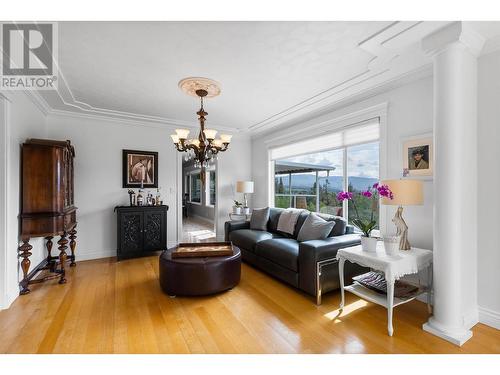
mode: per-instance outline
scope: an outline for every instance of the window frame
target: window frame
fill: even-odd
[[[211,177],[211,173],[214,173],[214,178],[216,182],[216,170],[214,169],[208,169],[204,172],[206,173],[205,193],[204,191],[205,197],[205,206],[208,207],[215,208],[215,206],[217,202],[217,197],[215,197],[215,201],[214,204],[211,204],[210,184],[212,179]],[[214,187],[215,191],[215,196],[216,194],[217,188],[216,184]]]
[[[195,170],[188,173],[189,179],[189,202],[190,204],[199,205],[201,206],[202,205],[202,201],[201,174],[201,170]],[[200,196],[200,201],[198,202],[192,200],[192,190],[193,182],[192,180],[194,175],[199,175],[200,181],[200,193],[199,198]]]

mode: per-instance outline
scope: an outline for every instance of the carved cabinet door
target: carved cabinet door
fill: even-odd
[[[121,230],[120,236],[121,240],[121,251],[125,253],[132,253],[137,252],[142,250],[143,244],[143,212],[131,212],[129,213],[123,213],[121,216],[120,230]]]
[[[161,250],[166,247],[166,229],[165,212],[161,210],[151,210],[144,210],[144,225],[143,229],[144,239],[144,251],[150,251]]]

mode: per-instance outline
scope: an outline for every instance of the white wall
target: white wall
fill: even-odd
[[[178,153],[171,143],[170,135],[174,132],[173,127],[155,124],[149,125],[94,118],[62,115],[48,115],[48,137],[55,139],[70,139],[76,150],[75,167],[75,203],[77,207],[78,233],[76,255],[78,260],[107,257],[116,255],[116,216],[112,209],[117,205],[128,205],[127,189],[122,188],[122,149],[133,149],[159,152],[159,183],[164,204],[169,205],[168,218],[168,245],[172,246],[177,243],[177,213],[182,195],[182,184],[179,180],[179,196],[177,190],[177,178],[182,175],[178,170],[181,166]],[[219,172],[218,197],[220,225],[223,231],[223,218],[227,219],[228,206],[232,203],[232,196],[227,193],[227,188],[238,174],[232,170],[237,169],[246,177],[250,176],[250,143],[249,139],[235,135],[228,151],[220,155],[218,164]]]
[[[294,126],[287,126],[285,130],[280,130],[254,138],[252,142],[252,166],[253,178],[255,182],[254,207],[268,206],[268,175],[267,162],[268,154],[266,145],[264,141],[296,132],[303,129],[303,137],[311,137],[311,132],[307,128],[331,119],[338,118],[385,102],[388,104],[386,125],[387,140],[386,158],[387,162],[385,178],[400,178],[402,173],[402,140],[406,137],[432,132],[433,120],[433,92],[432,77],[426,77],[349,105],[338,106],[330,112],[319,117]],[[432,249],[433,202],[432,189],[432,179],[424,180],[424,206],[405,207],[404,217],[410,229],[409,238],[413,246]],[[395,207],[388,207],[386,218],[388,229],[393,225],[390,221],[394,214]]]
[[[478,191],[470,194],[477,194],[478,198],[478,300],[480,321],[493,325],[500,330],[500,283],[498,277],[500,269],[500,244],[498,238],[498,232],[500,221],[500,197],[496,190],[500,187],[500,171],[498,164],[500,157],[499,145],[500,144],[500,52],[496,52],[479,58],[478,87]]]
[[[28,97],[24,92],[9,92],[4,99],[4,107],[7,111],[6,123],[7,127],[8,139],[2,147],[6,146],[7,166],[7,185],[7,195],[6,216],[7,220],[6,233],[6,246],[2,247],[0,257],[5,262],[2,270],[4,275],[4,285],[1,306],[7,308],[18,295],[19,291],[18,281],[22,279],[22,273],[20,269],[16,250],[19,245],[19,222],[18,217],[20,210],[20,146],[27,138],[45,138],[47,133],[45,115]],[[29,241],[33,247],[30,259],[32,268],[42,261],[45,255],[43,239],[36,238]]]
[[[229,214],[232,209],[234,199],[242,200],[242,194],[236,192],[236,181],[243,180],[252,180],[252,172],[253,158],[250,138],[243,135],[238,135],[233,138],[229,149],[219,156],[217,163],[217,209],[216,213],[217,227],[217,237],[220,241],[224,239],[224,223],[229,220]],[[251,193],[249,200],[251,203]]]

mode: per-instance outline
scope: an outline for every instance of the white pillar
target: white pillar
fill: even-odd
[[[423,329],[460,346],[472,336],[470,329],[477,321],[477,118],[477,57],[485,41],[481,37],[470,30],[461,22],[455,22],[423,39],[422,47],[433,57],[434,71],[434,230],[434,303],[433,316],[424,324]]]

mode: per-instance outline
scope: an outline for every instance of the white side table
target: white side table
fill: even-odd
[[[339,271],[341,290],[341,300],[340,309],[342,312],[345,302],[344,295],[344,291],[350,292],[370,302],[378,304],[387,308],[388,312],[388,332],[389,336],[393,336],[393,327],[392,322],[393,312],[393,308],[397,306],[413,300],[419,295],[427,292],[427,300],[429,312],[431,308],[432,270],[432,251],[423,249],[413,248],[410,250],[401,250],[395,255],[387,255],[385,252],[383,242],[379,241],[376,252],[368,252],[362,251],[361,246],[355,246],[338,250],[337,257],[339,261]],[[387,295],[381,294],[369,289],[358,283],[354,283],[348,286],[344,286],[344,264],[346,260],[384,273],[387,285]],[[419,290],[409,297],[403,299],[394,297],[394,282],[405,275],[417,273],[424,268],[428,268],[429,277],[426,285],[419,285]]]

